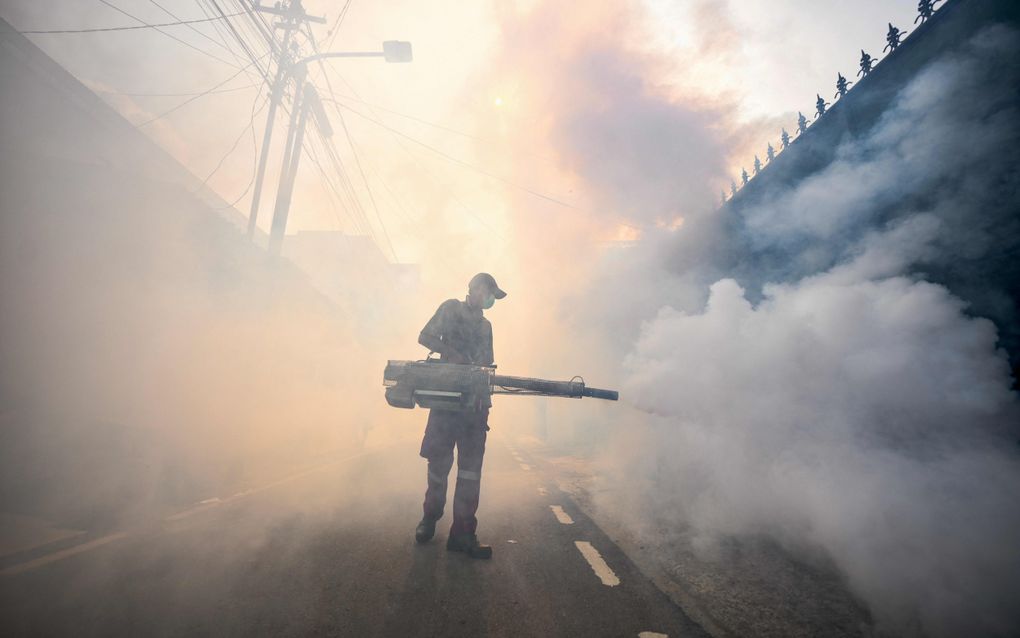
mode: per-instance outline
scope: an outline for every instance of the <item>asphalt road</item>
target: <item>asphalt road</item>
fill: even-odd
[[[703,636],[707,635],[649,581],[557,485],[549,466],[490,436],[483,474],[479,537],[495,547],[492,561],[481,561],[444,550],[450,510],[430,543],[418,546],[413,539],[425,482],[425,465],[412,440],[368,452],[238,494],[210,496],[210,501],[142,527],[99,535],[0,569],[0,625],[3,635],[93,635],[582,636]]]

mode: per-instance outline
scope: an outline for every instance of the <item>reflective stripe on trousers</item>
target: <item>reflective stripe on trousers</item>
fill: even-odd
[[[458,469],[454,498],[454,518],[450,534],[474,533],[477,526],[476,514],[479,502],[481,474],[479,470]],[[430,460],[428,464],[428,485],[423,506],[424,514],[427,518],[438,520],[443,516],[447,495],[448,476],[453,464],[453,454],[437,459]]]
[[[452,534],[474,533],[477,526],[476,514],[479,501],[481,472],[488,429],[487,422],[488,410],[477,412],[467,412],[433,409],[430,413],[420,452],[421,456],[428,459],[428,487],[423,505],[424,515],[436,521],[443,515],[447,496],[448,477],[453,464],[455,448],[458,470],[454,498]]]

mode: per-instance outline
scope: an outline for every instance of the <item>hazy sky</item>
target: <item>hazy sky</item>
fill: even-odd
[[[349,110],[342,111],[358,152],[355,159],[333,106],[326,105],[336,132],[333,138],[380,244],[384,226],[400,261],[427,261],[431,254],[425,242],[472,242],[478,236],[507,238],[520,194],[543,203],[523,187],[572,205],[579,201],[554,142],[530,134],[523,149],[520,132],[540,129],[542,103],[514,72],[508,52],[521,50],[534,60],[549,50],[551,69],[570,37],[560,31],[572,22],[567,3],[552,3],[566,18],[555,28],[529,31],[513,28],[551,4],[535,0],[520,2],[352,2],[331,50],[374,50],[384,38],[413,41],[415,61],[408,66],[361,60],[331,62],[330,83],[341,102],[413,139],[386,130]],[[578,32],[594,47],[604,38],[654,61],[639,71],[647,84],[725,112],[733,134],[727,137],[727,169],[736,172],[778,135],[778,123],[792,128],[798,109],[811,113],[816,92],[831,100],[837,70],[853,79],[861,47],[879,57],[888,21],[904,28],[912,25],[915,0],[864,0],[859,2],[791,0],[665,1],[576,4],[576,22],[588,25]],[[216,22],[164,29],[200,52],[153,30],[30,36],[41,48],[135,123],[141,123],[189,99],[187,95],[140,95],[197,93],[223,81],[247,63],[234,40]],[[201,97],[142,128],[202,179],[223,161],[208,183],[230,202],[242,193],[252,174],[253,141],[247,130],[253,104],[263,105],[252,67],[220,87],[234,90]],[[0,14],[18,29],[68,29],[138,24],[99,0],[56,0],[45,3],[3,0]],[[324,185],[314,164],[304,160],[289,229],[357,229],[359,214]],[[151,0],[110,0],[116,6],[150,23],[174,20]],[[308,12],[326,17],[329,24],[313,26],[318,41],[324,44],[344,1],[307,0]],[[207,0],[166,0],[159,4],[183,19],[203,18],[212,6]],[[268,51],[243,16],[233,19],[259,57]],[[275,177],[271,177],[259,223],[267,228]],[[483,242],[477,249],[490,257],[507,248]],[[363,170],[381,215],[376,217],[360,174]],[[328,94],[320,69],[311,72],[322,93]],[[228,14],[239,10],[236,1],[219,1]],[[265,111],[253,120],[260,139]],[[550,168],[520,172],[521,163]],[[246,196],[237,205],[245,213],[251,201]],[[715,193],[729,182],[726,175],[713,187]],[[279,167],[278,153],[269,164],[273,174]],[[616,226],[607,224],[608,237],[618,236]],[[356,101],[355,95],[381,109],[369,108]],[[319,160],[332,176],[323,150]],[[526,73],[542,74],[532,63]]]

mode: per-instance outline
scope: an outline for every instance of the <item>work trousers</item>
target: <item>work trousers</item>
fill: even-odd
[[[477,411],[462,411],[434,409],[430,413],[422,443],[420,455],[428,460],[427,487],[423,508],[425,517],[434,520],[440,519],[443,515],[447,497],[448,477],[453,464],[454,446],[457,450],[457,463],[458,467],[453,510],[453,519],[450,535],[475,533],[477,525],[476,513],[479,505],[481,471],[488,428],[487,421],[488,409]]]

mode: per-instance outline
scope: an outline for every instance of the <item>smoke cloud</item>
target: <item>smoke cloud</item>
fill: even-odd
[[[481,200],[497,202],[496,234],[458,225],[464,216],[435,178],[412,180],[422,207],[423,269],[436,271],[419,296],[367,286],[343,311],[319,297],[296,271],[269,261],[170,179],[133,144],[114,145],[105,129],[85,131],[56,107],[68,102],[40,90],[23,109],[6,93],[1,121],[11,149],[2,165],[0,259],[2,383],[5,503],[88,529],[97,519],[112,529],[139,509],[175,511],[225,485],[249,485],[305,463],[319,452],[354,449],[369,426],[386,421],[419,432],[422,413],[398,414],[384,406],[376,374],[386,357],[414,357],[416,333],[441,298],[457,295],[472,272],[490,269],[512,296],[492,311],[501,370],[561,378],[583,371],[595,385],[616,386],[636,410],[621,427],[619,412],[592,403],[499,403],[492,420],[496,432],[541,420],[558,441],[601,452],[601,471],[619,489],[599,495],[598,506],[621,514],[639,536],[692,529],[703,539],[766,533],[800,556],[827,555],[884,628],[895,634],[970,635],[1016,633],[1020,566],[1020,465],[1015,444],[1020,413],[997,324],[1016,320],[1001,282],[1018,279],[1017,260],[996,250],[1020,230],[1015,210],[1020,121],[1015,105],[1017,33],[991,29],[959,51],[948,52],[910,83],[869,135],[841,145],[831,165],[736,212],[713,210],[749,140],[768,122],[735,122],[734,103],[697,86],[720,68],[666,55],[648,40],[648,14],[634,3],[576,8],[541,3],[497,3],[500,45],[464,91],[467,98],[498,95],[503,106],[477,114],[480,138],[506,141],[475,149],[486,171],[564,200],[565,206],[490,180],[478,189]],[[715,3],[703,2],[691,50],[716,59],[733,55],[740,41]],[[73,139],[98,160],[59,145],[48,167],[38,139]],[[459,38],[448,38],[451,56],[462,53]]]
[[[982,263],[1001,263],[992,236],[1014,237],[1018,116],[1014,96],[1017,33],[996,27],[981,34],[961,50],[944,55],[903,89],[894,105],[864,139],[843,144],[829,167],[740,211],[688,216],[680,229],[646,240],[642,249],[613,255],[606,270],[626,272],[600,281],[616,282],[626,310],[589,305],[588,313],[604,312],[619,335],[638,334],[626,346],[624,397],[646,414],[641,445],[615,443],[603,466],[624,488],[603,497],[602,506],[628,512],[637,533],[651,534],[651,521],[711,538],[766,533],[805,557],[820,551],[831,558],[886,631],[911,635],[1006,635],[1018,629],[1020,506],[1020,465],[1015,444],[1020,415],[1007,360],[994,324],[957,296],[974,290],[946,288],[955,267],[974,275]],[[986,291],[1000,290],[1010,278],[1009,267],[982,280]],[[661,302],[651,314],[628,300],[636,296]]]

